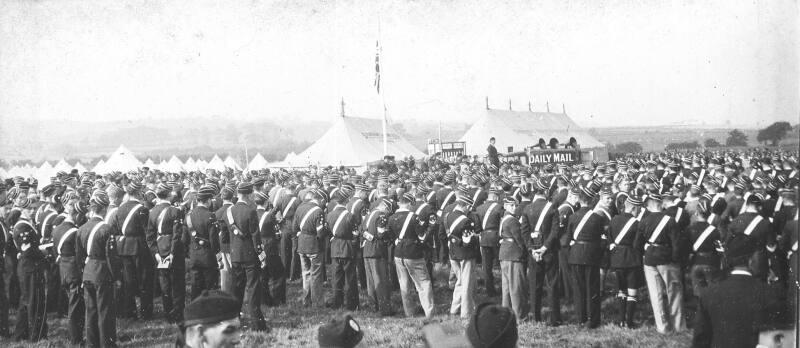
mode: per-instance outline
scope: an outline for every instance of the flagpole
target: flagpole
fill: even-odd
[[[381,98],[383,109],[382,125],[383,147],[383,153],[384,157],[388,155],[387,126],[387,111],[384,94],[380,90],[380,70],[379,59],[381,51],[380,41],[381,35],[381,20],[379,15],[378,20],[378,40],[376,43],[377,48],[376,59],[376,89]]]

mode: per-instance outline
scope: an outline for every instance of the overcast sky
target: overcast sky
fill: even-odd
[[[174,118],[215,115],[252,120],[283,117],[332,121],[339,113],[339,99],[344,97],[349,114],[379,116],[381,103],[373,88],[375,41],[380,38],[384,98],[391,120],[440,117],[445,120],[475,120],[488,96],[492,107],[507,108],[509,97],[515,109],[527,109],[528,100],[540,111],[549,100],[551,110],[561,111],[561,103],[578,123],[586,126],[649,125],[696,123],[762,126],[781,119],[797,123],[800,112],[798,21],[798,6],[795,0],[639,1],[285,1],[4,1],[0,5],[0,118],[107,120]]]

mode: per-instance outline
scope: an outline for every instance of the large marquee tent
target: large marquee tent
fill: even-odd
[[[593,137],[589,133],[579,126],[565,113],[521,111],[486,109],[480,112],[476,121],[462,137],[459,141],[466,142],[466,154],[482,156],[486,155],[486,150],[490,138],[495,137],[496,141],[495,145],[499,153],[506,153],[509,147],[513,147],[513,151],[522,151],[527,147],[536,145],[541,137],[546,142],[555,137],[561,144],[567,143],[571,136],[575,138],[581,149],[583,160],[595,160],[604,161],[608,159],[608,153],[605,145]]]
[[[336,121],[326,133],[304,151],[292,158],[288,155],[284,162],[273,165],[273,167],[301,167],[311,165],[326,166],[330,165],[334,166],[363,167],[369,162],[381,159],[384,154],[383,150],[382,121],[378,119],[343,116]],[[421,158],[424,154],[401,136],[393,131],[390,127],[387,127],[387,154],[400,158],[410,156]]]

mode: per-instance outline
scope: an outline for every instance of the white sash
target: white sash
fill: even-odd
[[[697,182],[698,184],[702,186],[702,183],[704,178],[706,174],[706,173],[705,169],[701,169],[701,170],[698,177]]]
[[[485,229],[488,222],[488,219],[491,214],[492,210],[499,204],[495,202],[493,203],[491,203],[486,212],[482,222],[482,228]]]
[[[642,209],[636,218],[636,220],[641,221],[642,218],[645,212],[645,209]]]
[[[345,209],[339,216],[336,221],[333,227],[332,234],[335,235],[336,230],[337,232],[338,227],[343,220],[346,215],[347,215],[348,211]]]
[[[455,193],[455,191],[450,191],[443,201],[441,205],[440,210],[443,210],[445,207],[447,203],[450,199]]]
[[[679,207],[678,206],[676,213],[675,219],[676,223],[680,223],[680,218],[681,218],[683,214],[683,209]]]
[[[56,249],[57,254],[60,256],[62,252],[61,251],[63,245],[66,240],[79,229],[75,227],[73,227],[66,231],[59,241],[58,245]]]
[[[128,214],[122,226],[122,230],[119,232],[124,236],[127,226],[130,221],[135,213],[142,205],[140,204],[136,204],[131,210]]]
[[[47,226],[47,225],[52,218],[57,215],[55,212],[52,212],[46,216],[42,222],[41,232],[41,237],[40,242],[44,244],[45,234],[45,230]]]
[[[228,224],[233,227],[233,231],[235,235],[238,235],[238,228],[235,228],[235,222],[234,218],[232,214],[232,209],[233,205],[230,205],[226,211],[226,215],[228,220]]]
[[[697,251],[700,247],[715,229],[714,225],[710,225],[706,227],[706,228],[698,238],[693,245],[693,251]]]
[[[99,221],[93,228],[90,232],[87,242],[86,253],[86,258],[85,263],[88,263],[90,254],[92,248],[93,242],[94,237],[96,233],[102,225],[105,225],[105,222],[101,221]]]
[[[283,189],[284,188],[280,187],[276,189],[274,195],[275,195],[273,199],[273,206],[277,206],[278,201],[281,196],[281,193]]]
[[[716,215],[717,214],[711,213],[706,220],[707,223],[712,224]]]
[[[285,218],[288,211],[292,206],[297,199],[296,197],[292,197],[282,213],[283,218]]]
[[[311,214],[320,209],[318,206],[313,206],[310,210],[306,212],[306,213],[301,220],[299,227],[302,232],[303,227],[304,227],[307,220],[311,215]]]
[[[743,214],[745,210],[747,205],[747,201],[750,195],[750,192],[746,192],[743,197],[743,200],[742,205],[740,209],[739,214]]]
[[[416,209],[415,214],[419,216],[424,208],[429,204],[424,202]]]
[[[719,194],[715,194],[715,195],[712,199],[710,204],[709,207],[710,210],[713,209],[713,208],[715,204],[718,200],[720,197],[720,195]]]
[[[543,223],[544,218],[548,210],[551,208],[552,204],[551,202],[547,202],[540,213],[540,215],[535,226],[534,231],[535,232],[539,232]]]
[[[169,206],[166,206],[159,215],[157,223],[158,223],[157,229],[158,231],[157,232],[159,236],[162,235],[162,229],[163,221],[167,212],[167,211],[169,208]]]
[[[757,226],[763,219],[764,218],[760,215],[756,215],[751,221],[748,225],[744,232],[745,235],[749,236]]]
[[[798,241],[795,241],[795,242],[792,247],[791,249],[794,253],[795,252],[798,250]]]
[[[584,215],[573,233],[573,241],[577,240],[577,239],[585,224],[594,212],[590,210]]]
[[[514,218],[513,215],[509,214],[506,214],[501,221],[499,229],[499,233],[498,233],[502,239],[502,234],[503,226],[508,219],[512,219]]]
[[[262,214],[262,215],[259,221],[259,233],[262,228],[263,230],[263,225],[268,214],[266,211]]]
[[[776,202],[776,204],[773,211],[774,213],[779,211],[782,207],[783,202],[783,198],[781,197],[779,197]]]
[[[449,227],[448,230],[448,234],[447,232],[448,237],[452,234],[459,223],[467,219],[468,218],[464,215],[461,215],[457,217]]]
[[[670,217],[665,215],[656,227],[653,233],[648,240],[648,243],[653,244],[658,238],[663,231],[664,228],[668,222],[670,218]]]
[[[473,196],[473,202],[477,202],[479,194],[483,191],[479,188],[478,188]]]
[[[634,218],[630,218],[623,227],[619,234],[615,237],[614,244],[618,244],[622,241],[629,231],[633,224],[638,219]]]
[[[435,191],[431,191],[426,197],[426,200],[429,201],[430,201],[432,196],[435,195]]]
[[[406,233],[407,229],[414,214],[410,212],[409,211],[405,220],[398,238],[398,240],[402,240],[404,237]]]

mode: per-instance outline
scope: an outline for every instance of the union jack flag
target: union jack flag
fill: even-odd
[[[377,93],[380,94],[380,53],[381,49],[380,46],[379,41],[376,41],[376,47],[375,68],[375,72],[374,85],[376,88]]]

